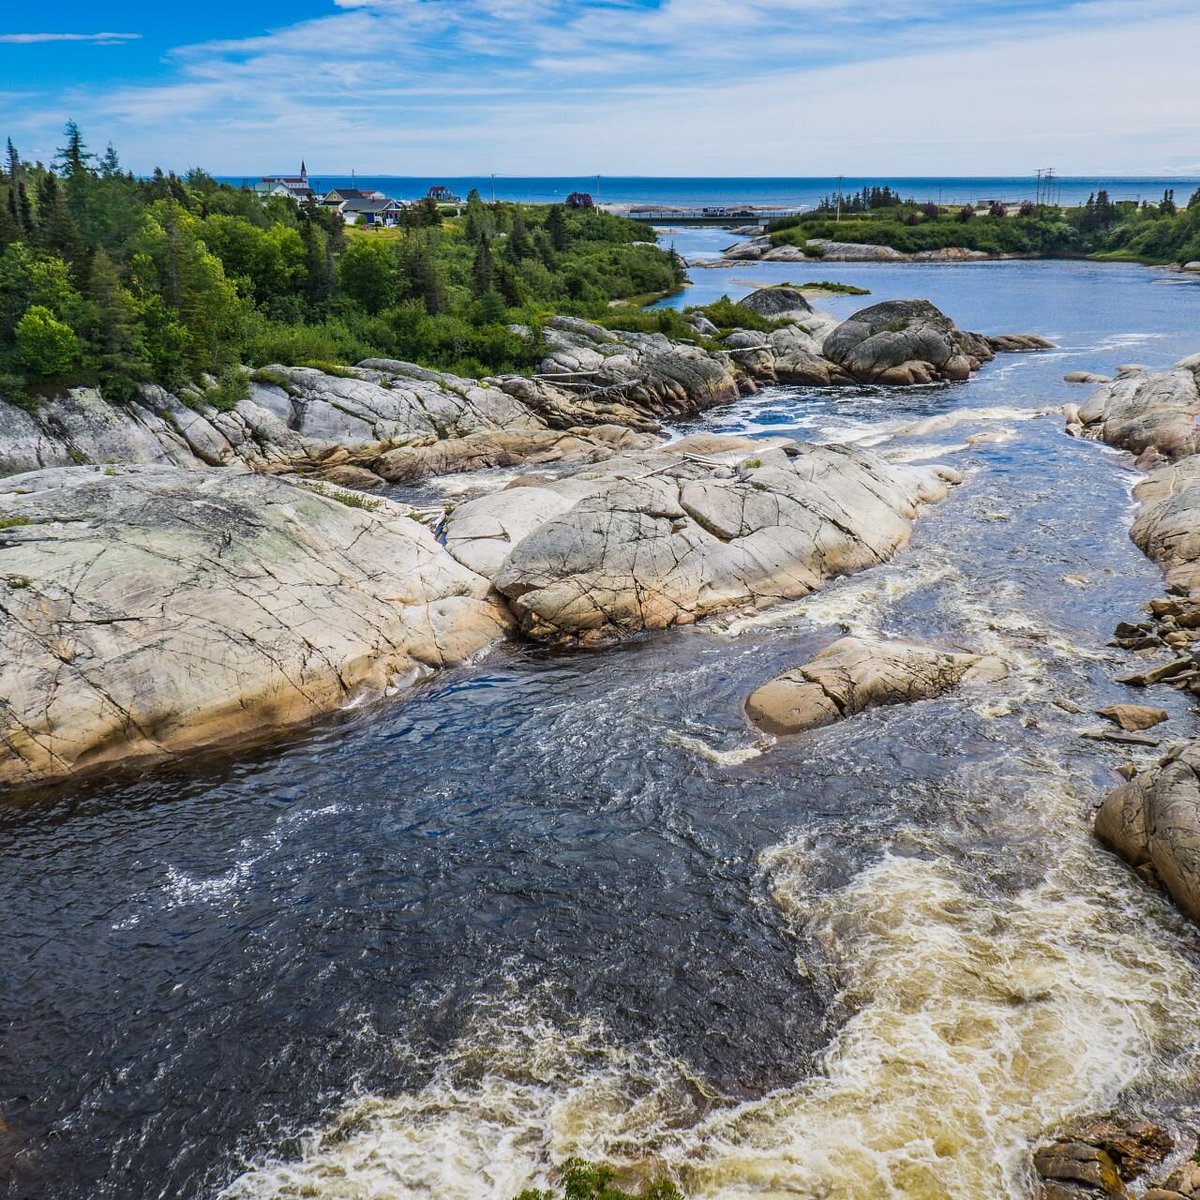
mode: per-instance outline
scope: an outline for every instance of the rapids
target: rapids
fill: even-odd
[[[1089,816],[1127,752],[1078,738],[1093,709],[1121,699],[1124,653],[1106,646],[1113,625],[1159,591],[1159,575],[1128,540],[1131,472],[1126,457],[1066,437],[1051,407],[1087,394],[1060,381],[1068,369],[1107,369],[1132,356],[1159,366],[1200,348],[1200,286],[1131,265],[1019,262],[954,266],[832,265],[818,272],[872,289],[872,298],[822,298],[838,314],[890,296],[927,296],[968,329],[1045,333],[1059,350],[1000,358],[969,383],[899,392],[772,389],[680,427],[852,441],[898,457],[947,461],[967,477],[891,563],[795,603],[578,653],[515,646],[257,752],[50,791],[1,808],[0,1110],[18,1154],[8,1197],[407,1200],[509,1200],[573,1153],[674,1173],[691,1197],[976,1200],[1027,1193],[1029,1145],[1061,1123],[1117,1104],[1177,1127],[1200,1118],[1200,940],[1192,927],[1091,839]],[[876,710],[829,729],[773,744],[746,725],[740,703],[759,682],[803,660],[844,631],[907,635],[1005,656],[1009,679],[917,705]],[[1167,691],[1168,741],[1196,731],[1186,700]],[[734,288],[728,271],[696,271],[691,303]],[[785,279],[796,267],[738,264],[736,279]]]

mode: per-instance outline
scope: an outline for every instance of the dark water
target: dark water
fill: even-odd
[[[65,789],[0,808],[0,1106],[16,1156],[3,1195],[84,1200],[217,1196],[506,1197],[570,1152],[656,1157],[702,1196],[989,1196],[1020,1188],[1028,1142],[1053,1124],[1125,1097],[1167,1120],[1184,1120],[1200,1098],[1194,1032],[1200,1013],[1195,937],[1169,907],[1090,842],[1086,819],[1124,754],[1077,737],[1090,709],[1123,698],[1110,628],[1158,590],[1158,575],[1127,540],[1130,476],[1123,457],[1063,436],[1060,417],[1032,414],[1082,395],[1061,374],[1133,359],[1164,366],[1200,342],[1200,290],[1139,267],[1041,262],[945,267],[846,265],[837,277],[872,288],[871,299],[831,298],[835,312],[893,296],[927,296],[971,329],[1039,331],[1062,346],[1052,354],[1002,357],[968,384],[895,393],[773,390],[706,416],[700,428],[876,442],[879,452],[951,462],[967,477],[892,563],[784,609],[576,654],[510,647],[382,705],[345,714],[265,752]],[[759,747],[740,710],[749,690],[849,630],[920,636],[1004,655],[1013,667],[1007,682],[930,703],[878,711],[817,734]],[[771,278],[771,267],[695,274],[700,288]],[[1195,732],[1188,706],[1169,691],[1170,738]],[[931,416],[953,422],[908,433],[904,425]],[[1007,439],[965,446],[980,431]]]
[[[605,204],[656,204],[693,207],[746,203],[771,207],[814,206],[841,187],[849,195],[866,186],[890,186],[907,198],[951,204],[996,199],[1019,201],[1038,197],[1038,182],[1033,176],[1017,177],[728,178],[556,177],[471,176],[467,177],[405,177],[381,175],[322,175],[315,170],[310,176],[310,185],[321,194],[338,187],[376,189],[393,198],[408,200],[424,197],[431,187],[442,184],[462,199],[475,187],[488,202],[493,196],[500,201],[535,203],[562,202],[573,191],[584,191]],[[1181,203],[1200,183],[1198,177],[1136,177],[1082,178],[1067,177],[1057,180],[1054,201],[1066,205],[1082,204],[1090,194],[1105,188],[1114,199],[1158,201],[1166,188],[1174,188]],[[256,180],[238,176],[221,178],[236,186]]]

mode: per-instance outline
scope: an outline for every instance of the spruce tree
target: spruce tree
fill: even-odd
[[[568,242],[568,234],[564,211],[561,205],[553,205],[548,212],[546,220],[546,229],[550,236],[552,246],[555,251],[562,252],[566,250]]]
[[[22,178],[17,180],[16,191],[16,205],[19,223],[25,240],[32,240],[35,230],[35,225],[31,202],[29,196],[26,181]]]
[[[36,243],[47,251],[58,254],[78,271],[86,270],[86,245],[57,178],[53,173],[47,172],[38,184],[37,223]]]
[[[505,247],[505,256],[511,263],[518,263],[522,260],[531,256],[534,252],[522,211],[518,207],[513,213],[512,224]]]
[[[136,383],[148,379],[150,370],[137,321],[137,313],[132,296],[124,286],[112,261],[103,248],[98,248],[92,257],[85,293],[87,315],[84,331],[89,349],[98,369],[101,383],[110,399],[128,399]]]
[[[480,299],[493,288],[495,276],[495,267],[489,239],[482,232],[478,238],[472,268],[472,289],[475,296]]]

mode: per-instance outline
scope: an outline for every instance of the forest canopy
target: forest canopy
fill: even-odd
[[[549,313],[602,316],[612,300],[672,291],[684,281],[679,257],[648,242],[644,226],[598,210],[551,205],[485,204],[474,191],[456,216],[428,201],[409,206],[398,229],[347,228],[337,210],[224,184],[199,169],[140,178],[123,169],[112,145],[97,155],[72,121],[52,164],[25,162],[10,139],[0,175],[0,396],[27,401],[70,385],[99,384],[112,402],[127,399],[141,382],[176,387],[207,375],[229,380],[239,365],[347,363],[371,356],[395,357],[470,375],[529,370],[541,359],[538,325]],[[515,323],[533,330],[528,336],[510,330]]]

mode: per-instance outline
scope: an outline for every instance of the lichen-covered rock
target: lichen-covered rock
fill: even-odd
[[[490,596],[487,582],[455,562],[424,527],[385,503],[374,513],[280,480],[236,469],[199,471],[153,466],[116,468],[64,467],[15,476],[0,483],[0,785],[24,784],[137,760],[160,760],[191,750],[267,733],[341,707],[358,696],[376,694],[417,669],[461,663],[505,633],[508,615]]]
[[[1095,826],[1098,837],[1147,878],[1158,881],[1186,914],[1200,923],[1200,740],[1177,747],[1156,766],[1115,790],[1105,800],[1098,813]]]
[[[568,502],[566,507],[545,497],[518,511],[520,487],[476,500],[456,510],[447,535],[447,548],[462,561],[484,565],[471,545],[483,537],[509,547],[493,577],[498,590],[507,597],[526,634],[540,640],[591,639],[692,622],[710,613],[748,604],[761,605],[805,595],[834,575],[850,573],[886,560],[907,541],[920,504],[943,498],[954,472],[891,464],[865,451],[792,442],[748,456],[740,438],[724,460],[709,438],[710,453],[702,457],[676,446],[628,454],[535,486]],[[500,556],[492,546],[488,568]]]
[[[543,332],[550,352],[539,370],[549,383],[579,387],[584,396],[597,394],[613,396],[629,408],[657,417],[694,414],[714,405],[734,399],[741,394],[737,373],[727,359],[690,344],[670,341],[665,335],[612,331],[578,318],[558,317],[548,321]]]
[[[1008,673],[1005,664],[997,658],[934,648],[900,640],[882,641],[846,637],[832,644],[807,663],[772,680],[752,692],[745,706],[751,722],[773,735],[783,735],[823,727],[870,708],[936,698],[966,682],[1001,679]]]
[[[1156,453],[1169,461],[1195,454],[1200,447],[1197,418],[1200,412],[1200,356],[1193,356],[1164,371],[1154,371],[1138,366],[1124,367],[1116,379],[1102,384],[1075,412],[1081,434],[1137,454]]]
[[[939,381],[961,381],[995,356],[987,338],[958,329],[949,318],[926,300],[898,300],[879,303],[852,315],[826,338],[822,353],[860,382],[909,385]]]
[[[738,304],[762,316],[773,319],[800,314],[808,314],[814,312],[813,308],[801,290],[789,284],[779,284],[758,289],[739,300]]]

